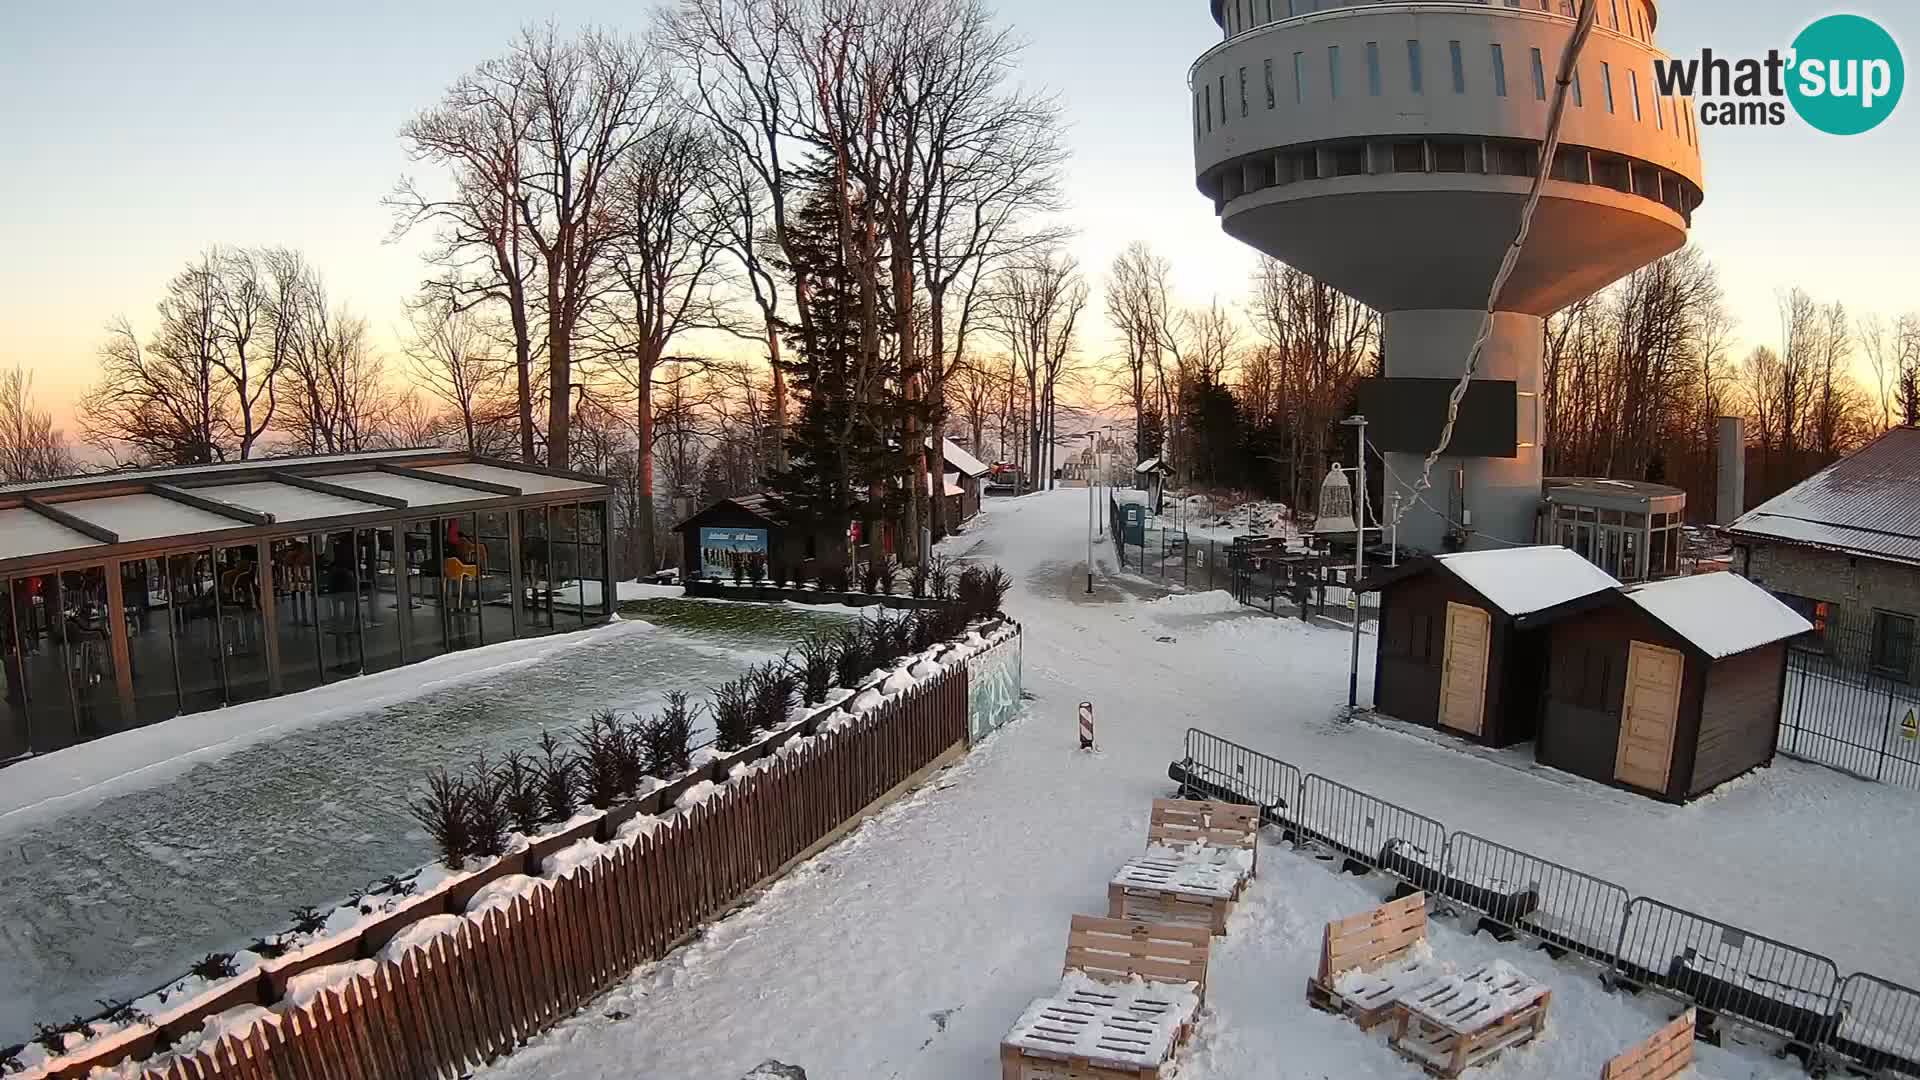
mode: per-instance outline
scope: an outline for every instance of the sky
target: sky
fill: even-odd
[[[103,324],[124,313],[145,335],[167,278],[210,243],[298,247],[325,276],[332,294],[369,318],[390,353],[399,337],[403,301],[422,280],[421,237],[396,239],[381,198],[410,167],[396,131],[459,74],[498,52],[529,17],[642,31],[647,5],[594,1],[540,8],[495,0],[290,6],[186,1],[173,3],[12,4],[0,21],[0,367],[29,369],[42,403],[70,426],[72,405],[95,377]],[[1171,260],[1184,302],[1242,299],[1254,254],[1220,232],[1209,202],[1193,187],[1187,67],[1220,37],[1203,0],[1001,0],[999,14],[1027,41],[1022,81],[1062,97],[1074,156],[1066,181],[1076,254],[1097,292],[1115,255],[1137,238]],[[1920,101],[1906,100],[1872,133],[1831,137],[1806,128],[1701,128],[1707,196],[1694,218],[1693,240],[1719,268],[1745,348],[1777,341],[1776,294],[1790,286],[1889,317],[1920,307],[1920,216],[1910,191],[1920,168]],[[1673,55],[1754,55],[1785,46],[1811,18],[1841,9],[1873,18],[1907,46],[1920,41],[1920,12],[1907,0],[1851,0],[1850,8],[1818,8],[1787,0],[1687,0],[1662,11],[1655,41]],[[1107,342],[1091,335],[1085,347],[1097,356]]]

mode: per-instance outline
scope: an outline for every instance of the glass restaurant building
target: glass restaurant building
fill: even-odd
[[[592,477],[436,449],[266,460],[90,476],[0,488],[0,650],[4,655],[4,699],[0,701],[0,763],[183,714],[309,688],[479,645],[570,630],[604,622],[611,611],[607,485]]]

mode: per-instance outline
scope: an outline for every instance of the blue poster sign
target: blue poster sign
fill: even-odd
[[[764,563],[769,551],[767,530],[758,528],[702,527],[700,531],[700,559],[702,576],[729,579],[735,577],[735,567],[739,566],[744,573],[747,559],[756,556]]]

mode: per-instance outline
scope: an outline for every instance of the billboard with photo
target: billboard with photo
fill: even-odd
[[[757,528],[714,527],[701,527],[700,532],[700,556],[702,576],[727,579],[735,577],[735,565],[745,568],[747,559],[757,555],[764,565],[769,550],[767,529]]]

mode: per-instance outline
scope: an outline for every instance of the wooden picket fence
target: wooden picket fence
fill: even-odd
[[[213,1076],[255,1080],[402,1080],[456,1077],[509,1051],[576,1010],[645,962],[661,958],[706,921],[724,912],[869,806],[967,739],[967,679],[962,664],[843,727],[756,763],[753,771],[625,846],[427,943],[296,1006],[284,1003],[246,1029],[148,1066],[142,1080],[201,1080]]]

